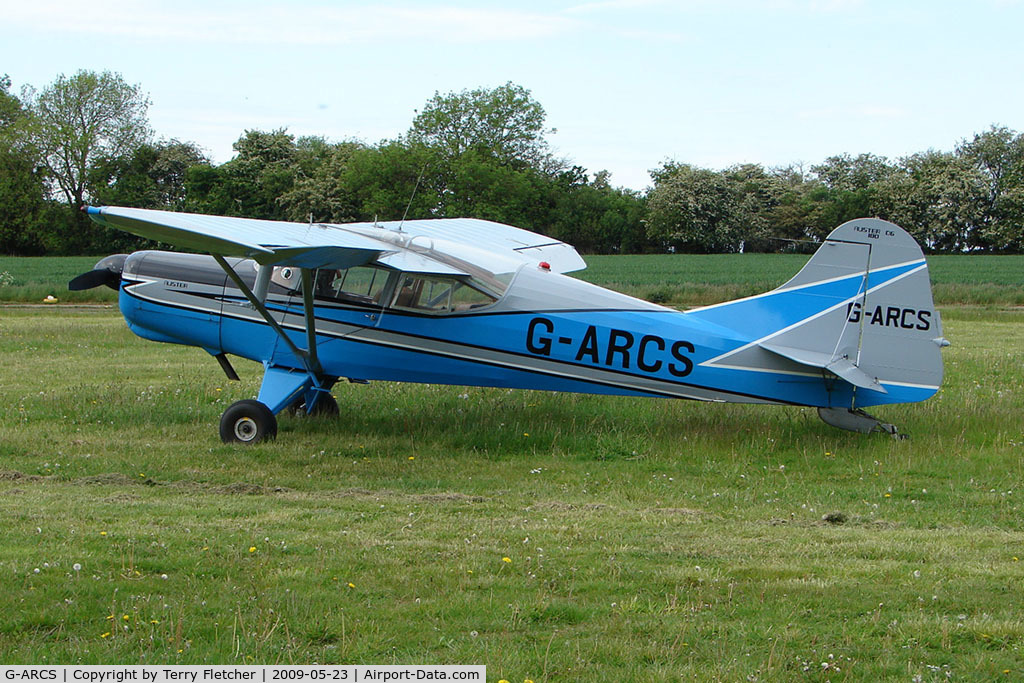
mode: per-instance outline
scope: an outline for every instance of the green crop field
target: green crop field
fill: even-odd
[[[763,292],[780,285],[797,273],[810,256],[799,254],[719,254],[713,255],[661,254],[622,256],[587,256],[588,268],[578,274],[580,278],[649,300],[680,305],[708,304]],[[940,255],[927,257],[936,303],[943,304],[966,303],[980,305],[1001,304],[1024,305],[1024,255]]]
[[[713,255],[663,255],[586,256],[588,268],[573,275],[591,282],[660,303],[683,305],[707,304],[759,293],[779,286],[799,271],[810,256],[797,254],[735,254]],[[941,255],[928,257],[936,302],[940,304],[1024,305],[1024,256],[963,255],[955,256]],[[117,296],[113,291],[103,287],[83,292],[67,292],[67,280],[91,268],[100,257],[0,257],[0,273],[8,272],[14,283],[0,287],[0,301],[38,302],[50,294],[66,302],[114,302]]]
[[[1024,678],[1024,489],[1024,310],[1010,306],[944,306],[946,380],[938,396],[922,404],[878,408],[875,413],[911,434],[907,441],[841,432],[822,424],[811,410],[391,383],[337,386],[340,419],[281,418],[278,441],[248,448],[223,445],[215,430],[224,407],[257,392],[260,366],[238,361],[242,382],[227,382],[214,361],[201,350],[142,341],[129,332],[114,307],[0,307],[0,663],[484,663],[490,680],[1001,680]],[[996,262],[988,283],[1013,289],[1014,285],[1012,258]],[[588,276],[616,266],[597,258]]]

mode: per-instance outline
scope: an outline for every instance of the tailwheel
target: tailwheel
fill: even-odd
[[[220,421],[220,435],[223,442],[250,444],[276,438],[277,430],[277,422],[275,417],[267,406],[257,400],[242,400],[234,403],[225,410]]]
[[[317,398],[313,408],[312,412],[307,411],[307,407],[305,399],[301,398],[294,402],[289,408],[290,412],[294,415],[299,416],[309,416],[331,418],[337,417],[340,413],[339,407],[335,398],[329,393],[322,391]]]

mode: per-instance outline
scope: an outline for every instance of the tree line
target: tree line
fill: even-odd
[[[669,160],[651,172],[652,186],[644,192],[613,186],[608,171],[591,172],[551,153],[544,109],[524,87],[514,84],[435,95],[416,113],[406,134],[373,144],[355,140],[335,142],[316,136],[295,136],[284,130],[245,130],[234,144],[235,157],[215,165],[194,142],[158,139],[147,121],[149,99],[139,87],[110,72],[80,71],[70,77],[61,76],[38,92],[29,86],[14,95],[9,76],[0,77],[0,253],[16,255],[109,253],[153,246],[144,240],[94,225],[78,210],[83,204],[125,206],[292,221],[340,222],[471,216],[507,223],[569,242],[585,253],[782,251],[823,239],[833,227],[853,217],[876,216],[901,224],[930,251],[1008,253],[1024,250],[1024,135],[996,125],[946,152],[930,150],[893,161],[871,154],[833,156],[816,165],[771,168],[746,163],[718,171]]]

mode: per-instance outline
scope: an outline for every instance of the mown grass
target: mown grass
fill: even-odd
[[[912,435],[907,442],[831,430],[809,410],[383,383],[337,386],[342,415],[335,421],[282,418],[278,441],[253,448],[226,447],[215,435],[225,405],[256,394],[260,367],[240,361],[241,383],[228,383],[203,351],[140,341],[129,333],[115,310],[59,308],[0,310],[0,582],[0,662],[187,663],[216,662],[485,663],[491,680],[912,680],[1012,680],[1024,676],[1024,516],[1019,505],[1024,474],[1024,313],[975,307],[944,310],[947,378],[939,395],[924,404],[877,409]]]
[[[677,305],[702,305],[757,294],[779,286],[798,272],[810,256],[797,254],[663,255],[587,256],[588,268],[573,275],[588,281],[652,301]],[[1007,305],[1024,305],[1024,255],[940,255],[928,257],[935,299],[938,304]],[[8,271],[14,279],[13,285],[0,287],[0,301],[36,303],[51,295],[65,302],[115,302],[116,293],[105,287],[79,292],[68,292],[66,285],[71,278],[92,268],[99,257],[46,257],[30,258],[0,257],[0,273]]]

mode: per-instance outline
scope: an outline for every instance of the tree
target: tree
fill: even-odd
[[[442,193],[438,188],[443,188],[442,174],[437,174],[436,169],[442,165],[437,152],[419,144],[410,144],[404,141],[386,141],[376,146],[354,150],[348,162],[342,180],[343,187],[351,198],[357,214],[364,220],[399,220],[406,216],[414,219],[443,217],[441,201]]]
[[[359,214],[354,193],[345,185],[345,178],[353,155],[366,148],[359,142],[328,143],[322,137],[301,137],[296,143],[295,171],[296,175],[292,188],[279,198],[287,220],[304,221],[310,218],[323,222],[346,222],[358,220]]]
[[[547,170],[552,161],[544,135],[550,131],[545,129],[545,111],[526,88],[510,82],[493,89],[481,88],[443,95],[436,93],[415,118],[408,135],[409,141],[435,148],[447,159],[453,159],[472,149],[485,151],[503,164],[522,165]]]
[[[99,158],[89,170],[89,184],[92,201],[100,205],[112,205],[161,210],[180,211],[185,208],[185,177],[189,167],[210,163],[194,144],[173,140],[156,143],[146,143],[136,148],[129,156]],[[154,243],[114,229],[94,225],[89,232],[93,241],[85,247],[90,251],[130,251],[142,248],[151,248]]]
[[[894,168],[885,157],[881,157],[871,154],[861,154],[853,158],[848,154],[829,157],[821,164],[812,166],[811,170],[829,189],[844,191],[853,191],[865,189],[878,182],[884,180],[893,172]]]
[[[957,146],[955,154],[977,172],[982,203],[980,219],[978,241],[996,249],[1018,251],[1024,249],[1024,137],[1007,128],[994,126],[989,130],[977,135],[969,142],[964,142]]]
[[[922,245],[937,251],[960,252],[985,248],[978,227],[983,220],[983,193],[984,181],[979,171],[963,158],[948,152],[929,151],[911,156],[901,161],[902,171],[890,180],[894,207],[891,219],[909,231]]]
[[[747,164],[734,165],[721,173],[732,187],[736,200],[735,214],[733,218],[742,236],[745,250],[756,251],[774,251],[781,245],[767,239],[773,232],[773,211],[779,206],[786,191],[783,180],[776,174],[771,173],[758,164]]]
[[[644,219],[646,215],[645,200],[636,192],[610,186],[608,171],[599,171],[590,182],[583,168],[576,166],[560,174],[551,185],[554,207],[551,213],[550,226],[544,228],[554,237],[572,244],[581,251],[591,253],[633,253],[647,251],[649,246]]]
[[[648,198],[648,236],[685,252],[704,253],[736,252],[745,237],[739,220],[741,209],[735,186],[721,173],[689,165],[670,162],[652,173],[656,183]]]
[[[208,159],[194,144],[172,140],[156,143],[146,143],[137,148],[128,156],[99,158],[89,172],[89,183],[94,201],[103,205],[116,205],[176,211],[184,210],[186,190],[185,179],[189,167],[209,163]]]
[[[835,227],[849,220],[862,217],[890,218],[893,210],[892,198],[887,191],[898,169],[885,158],[870,154],[861,154],[854,157],[844,154],[827,158],[822,164],[812,166],[811,169],[823,187],[817,188],[814,194],[815,201],[820,204],[818,213],[820,222],[815,229],[818,237],[823,237]]]
[[[14,95],[9,92],[11,85],[11,81],[9,75],[5,74],[0,77],[0,136],[9,131],[17,119],[21,118],[24,112],[20,100]]]
[[[135,149],[149,140],[151,134],[146,115],[150,101],[141,91],[138,85],[130,85],[119,75],[106,71],[98,73],[83,70],[68,78],[63,75],[37,95],[29,91],[27,126],[28,141],[36,148],[52,179],[57,185],[71,208],[76,209],[85,203],[88,193],[88,171],[101,158],[116,158],[130,155]]]
[[[201,213],[281,220],[285,219],[285,210],[279,199],[292,190],[295,181],[297,152],[295,138],[283,128],[271,131],[248,130],[232,145],[237,153],[233,159],[217,167],[200,164],[191,167],[187,172],[186,183],[189,210]]]
[[[45,192],[44,178],[29,150],[20,143],[17,124],[24,116],[24,110],[19,99],[8,91],[12,81],[4,74],[0,79],[0,253],[8,254],[27,255],[42,253],[43,247],[40,236],[40,229],[45,208],[44,196]]]

